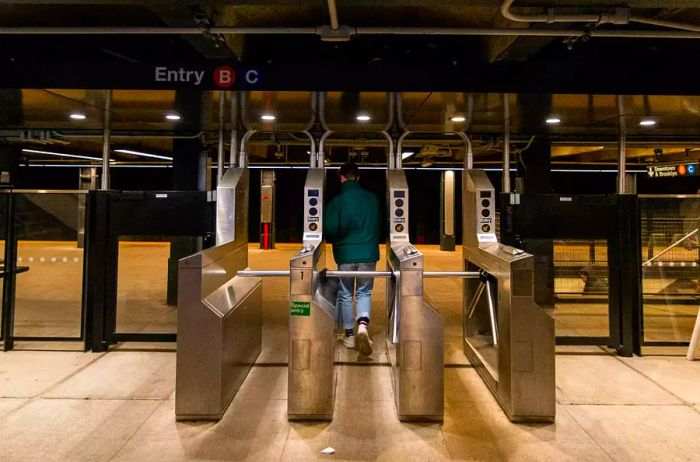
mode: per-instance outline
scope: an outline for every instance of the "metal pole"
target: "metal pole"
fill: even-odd
[[[509,101],[508,94],[504,92],[503,97],[504,119],[504,130],[503,153],[503,171],[502,190],[507,193],[511,192],[510,179],[510,172],[509,168],[510,162],[510,121],[509,123],[510,116]]]
[[[457,135],[464,141],[465,145],[464,170],[469,170],[473,169],[473,151],[472,142],[470,136],[463,132],[458,132]]]
[[[230,145],[229,162],[231,167],[234,168],[238,165],[238,151],[239,153],[238,134],[239,118],[238,104],[239,92],[233,92],[231,99],[231,122]]]
[[[226,93],[220,90],[219,95],[220,100],[219,103],[219,123],[217,161],[217,184],[220,182],[224,174],[225,163],[224,148],[224,139],[225,117],[225,111]]]
[[[239,154],[239,162],[238,166],[241,168],[244,168],[248,166],[247,144],[250,139],[256,132],[256,130],[247,130],[242,138],[241,143]]]
[[[403,143],[405,139],[410,133],[409,131],[404,131],[398,139],[396,152],[395,159],[395,165],[396,169],[402,169],[403,151]]]
[[[626,183],[625,179],[626,173],[626,124],[625,117],[624,98],[621,94],[617,96],[617,101],[619,117],[618,158],[618,194],[625,194],[626,190]]]
[[[110,151],[111,131],[110,127],[111,123],[111,114],[112,90],[106,90],[105,95],[104,118],[103,135],[102,172],[101,183],[101,190],[108,190],[110,183],[109,175]]]
[[[318,150],[318,160],[319,168],[325,168],[325,143],[327,139],[332,133],[332,131],[325,131],[320,139]]]

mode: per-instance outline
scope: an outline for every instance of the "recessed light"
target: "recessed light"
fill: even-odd
[[[641,126],[648,127],[656,125],[656,121],[652,119],[645,119],[639,122],[640,127]]]
[[[276,119],[276,118],[274,115],[270,114],[264,114],[259,117],[263,120],[268,121],[272,121]]]
[[[181,116],[177,114],[172,113],[166,115],[166,119],[169,120],[176,121],[181,120]]]
[[[402,160],[404,160],[414,155],[415,153],[416,152],[406,151],[404,152],[402,152]]]
[[[463,122],[466,120],[465,117],[461,116],[454,116],[449,119],[453,122]]]
[[[87,116],[81,113],[71,113],[70,116],[71,119],[76,120],[85,120]]]
[[[360,114],[356,116],[356,120],[359,121],[363,122],[371,120],[371,118],[369,115],[365,114]]]
[[[557,117],[549,117],[551,118],[547,118],[545,122],[548,124],[553,125],[559,124],[561,121],[561,119]]]

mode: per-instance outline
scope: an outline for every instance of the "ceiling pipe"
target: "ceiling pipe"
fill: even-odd
[[[635,16],[631,16],[630,21],[643,24],[669,28],[700,33],[700,26],[677,22],[658,19],[648,18]]]
[[[335,0],[328,0],[327,2],[329,13],[330,25],[333,30],[339,30],[339,23],[336,3]]]
[[[392,35],[473,36],[552,37],[573,38],[582,37],[605,38],[625,38],[634,39],[645,38],[668,39],[700,39],[700,33],[689,29],[695,26],[686,26],[681,30],[670,31],[656,30],[583,30],[555,29],[499,28],[427,27],[348,27],[348,38],[355,35]],[[221,35],[315,35],[324,38],[324,27],[253,27],[249,28],[237,27],[214,27],[204,31],[200,28],[170,27],[0,27],[0,35],[201,35],[205,33]],[[645,18],[634,18],[637,23]]]
[[[510,21],[524,23],[546,23],[550,24],[557,23],[572,23],[581,22],[585,23],[606,24],[627,25],[630,21],[630,12],[629,8],[616,8],[613,14],[604,13],[592,14],[564,14],[556,13],[553,7],[547,8],[547,14],[518,14],[511,11],[511,7],[515,0],[504,0],[500,8],[502,16]]]

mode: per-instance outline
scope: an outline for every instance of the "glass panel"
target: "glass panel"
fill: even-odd
[[[176,307],[167,305],[168,265],[171,244],[165,238],[151,237],[123,237],[119,243],[117,298],[117,333],[163,333],[176,332],[177,313]]]
[[[607,258],[607,240],[556,240],[554,244],[554,290],[557,301],[552,312],[556,325],[556,336],[609,337],[609,307],[608,303],[609,293]]]
[[[27,193],[15,195],[16,207],[15,224],[18,242],[17,259],[19,267],[25,267],[29,270],[17,275],[15,307],[15,335],[21,337],[80,337],[82,305],[83,251],[78,244],[79,212],[81,195],[76,193]]]
[[[644,341],[686,342],[690,340],[700,301],[700,287],[698,283],[700,276],[700,248],[698,244],[698,228],[700,217],[700,196],[641,198],[641,223],[643,294],[644,318]]]

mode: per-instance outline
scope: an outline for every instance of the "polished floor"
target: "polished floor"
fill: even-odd
[[[455,280],[426,280],[426,293],[446,320],[446,410],[443,424],[408,424],[397,421],[383,342],[383,281],[376,282],[371,330],[377,347],[371,361],[359,361],[356,354],[339,347],[345,365],[339,366],[335,417],[331,423],[289,423],[286,419],[286,386],[288,283],[284,278],[264,280],[264,351],[221,422],[176,422],[174,418],[175,346],[171,344],[125,344],[102,354],[73,351],[75,344],[20,343],[16,352],[0,353],[0,460],[119,460],[128,461],[169,460],[493,460],[682,461],[697,460],[700,448],[700,361],[690,362],[681,357],[682,350],[652,350],[643,358],[619,358],[598,347],[559,347],[557,357],[557,422],[553,424],[510,424],[461,351],[461,284]],[[167,247],[128,245],[120,257],[120,301],[124,328],[146,331],[173,328],[174,310],[163,303],[164,280],[147,278],[150,269],[164,269]],[[575,303],[555,308],[558,332],[582,332],[599,327],[602,311]],[[261,269],[284,268],[297,246],[280,246],[279,250],[265,252],[251,247],[250,267]],[[459,254],[442,252],[433,247],[425,247],[428,270],[460,269]],[[65,313],[45,318],[46,313],[22,320],[28,328],[67,329]],[[71,296],[43,296],[47,307],[71,306]],[[64,265],[62,275],[72,262],[70,254],[56,254],[54,265]],[[45,268],[50,268],[52,255],[35,247],[35,258],[45,257]],[[61,287],[61,280],[45,281],[47,287]],[[335,455],[320,454],[327,446],[335,449]],[[677,329],[668,321],[658,329]]]

